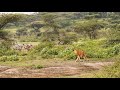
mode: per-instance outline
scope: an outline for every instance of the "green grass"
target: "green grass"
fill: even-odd
[[[12,28],[7,28],[3,30],[8,31],[11,33],[15,33],[16,31],[17,30],[21,27],[10,27]]]
[[[41,42],[19,42],[17,43],[26,44],[30,44],[35,45],[35,46],[39,44]]]
[[[101,78],[120,78],[120,61],[119,60],[117,61],[111,66],[107,66],[102,70],[97,73],[95,73],[94,77]]]
[[[31,44],[35,46],[31,51],[27,52],[21,51],[23,52],[9,51],[11,50],[0,51],[0,55],[1,55],[0,59],[0,65],[3,65],[17,67],[30,67],[34,69],[40,69],[44,67],[49,66],[63,65],[66,63],[72,62],[73,65],[73,60],[77,59],[76,58],[75,54],[73,53],[73,49],[75,48],[84,50],[86,53],[88,57],[91,62],[98,61],[110,61],[112,58],[112,61],[116,61],[113,59],[118,58],[119,60],[120,54],[120,44],[112,45],[106,45],[106,39],[104,38],[94,40],[86,39],[82,39],[77,42],[74,43],[70,45],[55,45],[54,43],[46,42],[38,42],[40,41],[34,42],[34,38],[30,37],[32,38],[28,38],[29,39],[33,38],[32,39],[30,42],[30,40],[26,40],[29,42],[18,42],[18,43]],[[115,65],[116,66],[108,67],[105,69],[98,72],[93,72],[85,74],[83,74],[79,76],[65,76],[68,77],[101,77],[119,77],[119,71],[118,71],[120,67]],[[14,32],[19,28],[12,28],[4,30],[9,31],[12,33],[16,33]],[[26,38],[27,37],[22,37],[21,36],[21,40],[25,40]],[[14,57],[15,54],[17,54],[17,58]],[[1,52],[6,52],[4,53],[1,54]],[[19,41],[20,41],[20,39],[18,40]]]
[[[31,69],[40,69],[44,67],[41,65],[33,65],[35,64],[31,65]]]
[[[17,61],[12,61],[0,62],[0,65],[10,66],[17,67],[25,67],[34,66],[32,65],[38,66],[39,69],[39,65],[44,66],[42,67],[46,66],[50,66],[48,65],[52,66],[57,65],[56,62],[58,62],[62,64],[63,61],[64,63],[64,60],[60,59],[37,59],[31,60],[27,60],[23,58],[21,60]]]

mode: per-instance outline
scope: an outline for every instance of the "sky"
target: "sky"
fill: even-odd
[[[0,11],[0,15],[2,13],[8,14],[7,13],[9,14],[10,13],[14,14],[12,13],[24,14],[32,14],[36,12],[1,12]]]

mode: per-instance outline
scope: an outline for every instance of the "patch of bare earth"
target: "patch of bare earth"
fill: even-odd
[[[69,76],[73,76],[82,74],[88,72],[101,69],[104,66],[113,64],[113,62],[82,62],[78,63],[80,62],[75,63],[71,62],[73,63],[65,63],[62,65],[57,64],[57,66],[49,66],[39,69],[22,68],[17,68],[4,66],[0,66],[0,78],[53,78],[58,77]]]
[[[97,69],[102,69],[102,67],[108,65],[112,65],[114,63],[112,62],[97,62],[95,63],[83,63],[83,65],[90,66]]]

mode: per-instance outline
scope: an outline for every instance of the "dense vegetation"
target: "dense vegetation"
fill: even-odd
[[[98,60],[101,58],[105,58],[103,59],[117,57],[119,60],[120,54],[120,12],[37,12],[35,13],[30,15],[22,14],[17,15],[15,14],[9,14],[5,15],[1,14],[0,17],[0,61],[16,61],[24,59],[30,60],[38,59],[43,58],[41,59],[57,58],[61,58],[65,60],[74,60],[76,57],[73,52],[73,49],[81,49],[87,52],[87,57],[92,58],[97,58]],[[32,49],[28,52],[12,50],[11,47],[14,42],[24,43],[31,42],[29,43],[33,44],[36,42],[40,43],[37,45]]]

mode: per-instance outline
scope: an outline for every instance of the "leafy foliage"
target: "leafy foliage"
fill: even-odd
[[[0,29],[2,29],[9,23],[18,21],[21,17],[20,16],[20,15],[7,14],[2,14],[0,17]]]
[[[11,56],[4,56],[0,57],[0,61],[4,62],[9,61],[18,61],[20,59],[15,55]]]
[[[94,19],[93,20],[89,20],[85,22],[82,23],[78,23],[78,24],[74,26],[74,31],[78,33],[80,33],[84,35],[86,35],[91,39],[96,39],[97,37],[97,30],[98,30],[103,27],[103,24],[102,23],[97,21]]]

